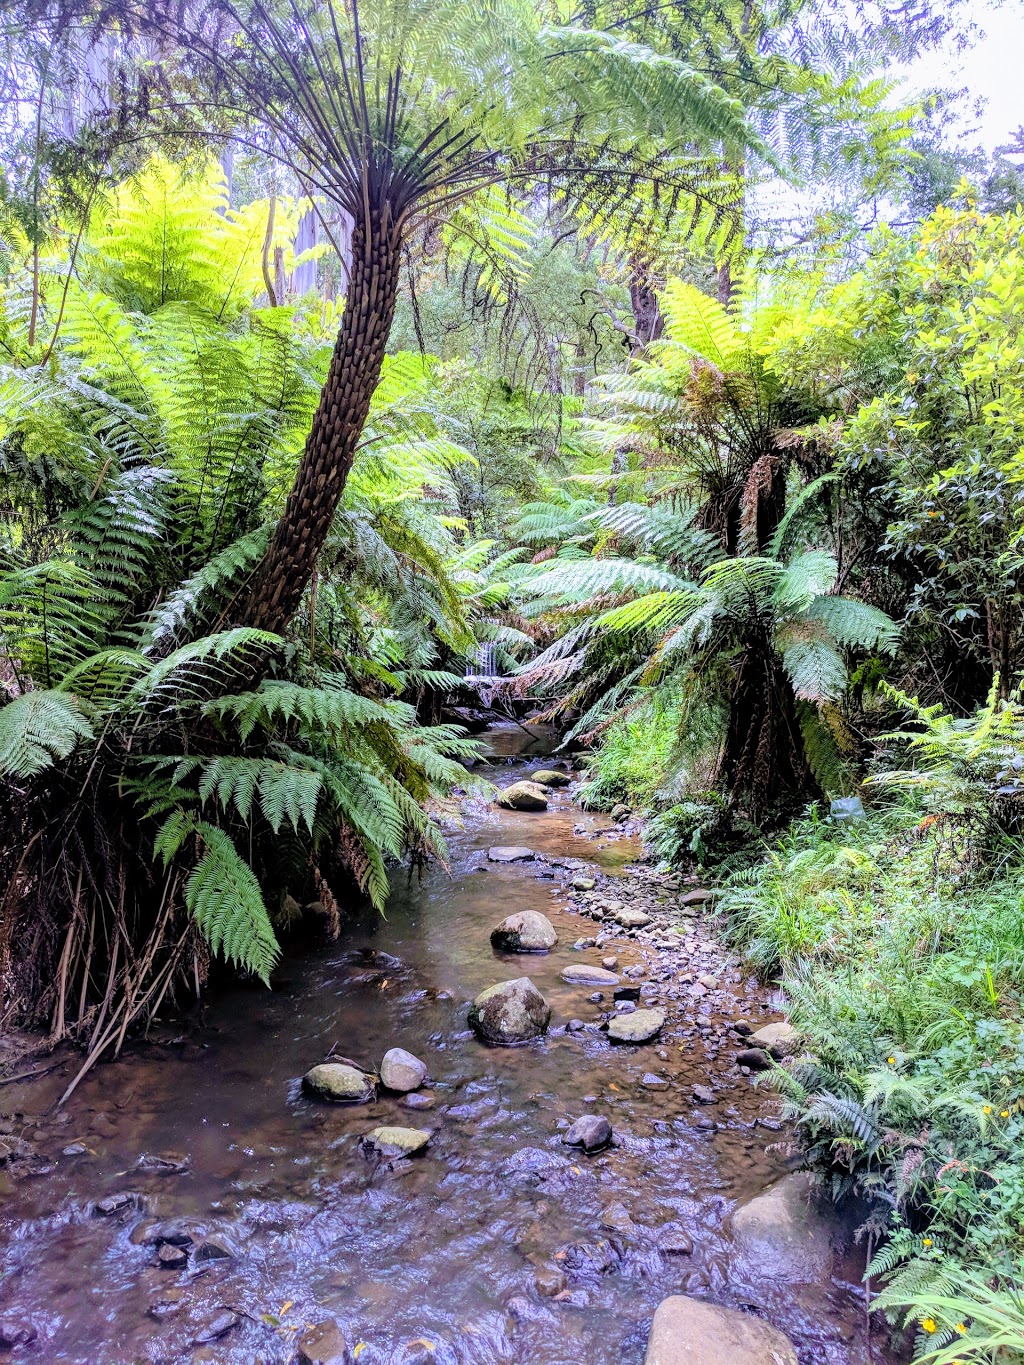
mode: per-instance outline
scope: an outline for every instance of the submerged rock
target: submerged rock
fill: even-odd
[[[660,1009],[640,1009],[632,1013],[616,1016],[610,1022],[608,1028],[608,1036],[618,1042],[641,1044],[652,1040],[662,1029],[666,1020],[666,1013]]]
[[[109,1217],[138,1206],[140,1198],[133,1192],[118,1192],[96,1202],[93,1207],[94,1213],[99,1216]]]
[[[531,861],[535,859],[536,855],[532,849],[524,846],[493,846],[488,851],[487,857],[489,861],[497,863],[512,863],[522,861]]]
[[[421,1060],[402,1048],[392,1048],[385,1055],[380,1066],[380,1079],[385,1088],[394,1092],[404,1094],[418,1089],[425,1081],[427,1074],[427,1068]]]
[[[549,919],[541,912],[526,910],[508,916],[490,934],[492,946],[501,951],[522,953],[545,952],[557,944],[557,935]]]
[[[350,1365],[353,1357],[344,1334],[337,1324],[327,1321],[308,1328],[300,1335],[295,1343],[299,1365]]]
[[[561,980],[567,984],[574,985],[588,985],[608,987],[618,986],[619,977],[613,972],[604,968],[585,964],[567,966],[560,974]]]
[[[807,1173],[795,1173],[783,1177],[763,1193],[736,1210],[732,1219],[732,1230],[738,1259],[749,1276],[763,1276],[777,1283],[814,1283],[827,1280],[831,1270],[833,1237],[837,1228],[825,1211],[813,1177]]]
[[[792,1344],[781,1332],[753,1315],[677,1294],[664,1300],[656,1310],[648,1342],[645,1365],[797,1365],[797,1356]]]
[[[186,1248],[182,1246],[177,1246],[169,1242],[165,1242],[158,1247],[157,1258],[160,1267],[167,1269],[181,1269],[187,1264],[188,1256]]]
[[[495,799],[495,804],[503,808],[521,811],[543,811],[547,809],[548,802],[545,788],[536,783],[528,781],[518,781],[502,790]]]
[[[551,1008],[529,978],[523,977],[514,980],[497,983],[479,994],[474,1001],[469,1013],[469,1023],[480,1037],[490,1043],[503,1046],[512,1046],[529,1041],[544,1034],[551,1020]]]
[[[240,1316],[233,1311],[225,1310],[214,1317],[207,1326],[195,1339],[195,1345],[207,1345],[219,1340],[240,1323]]]
[[[305,1075],[302,1082],[304,1089],[315,1096],[336,1103],[363,1104],[373,1100],[376,1092],[374,1078],[353,1065],[337,1062],[324,1062],[313,1067]]]
[[[0,1319],[0,1349],[7,1351],[22,1346],[30,1345],[37,1338],[37,1330],[33,1324],[13,1318]]]
[[[558,788],[570,785],[571,779],[566,773],[551,769],[540,769],[531,774],[530,780],[541,785]]]
[[[362,1139],[363,1145],[385,1157],[399,1157],[410,1156],[425,1149],[429,1143],[431,1135],[430,1131],[396,1126],[381,1126],[374,1129]]]
[[[586,1152],[596,1152],[608,1146],[612,1139],[613,1133],[611,1125],[607,1118],[597,1115],[584,1115],[574,1121],[564,1135],[562,1140],[565,1145],[581,1147]]]

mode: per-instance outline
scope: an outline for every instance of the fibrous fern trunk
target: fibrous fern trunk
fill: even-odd
[[[293,616],[312,575],[343,493],[381,372],[399,289],[401,235],[386,200],[382,208],[357,218],[353,229],[350,274],[342,318],[323,392],[285,508],[256,575],[240,620],[245,624],[279,633]]]

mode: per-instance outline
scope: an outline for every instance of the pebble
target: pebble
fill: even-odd
[[[716,1096],[714,1092],[710,1087],[703,1085],[694,1085],[691,1092],[695,1101],[701,1104],[712,1104],[716,1102]]]
[[[408,1110],[420,1111],[432,1109],[436,1102],[434,1094],[419,1092],[405,1094],[400,1102]]]
[[[161,1267],[167,1269],[181,1269],[187,1264],[188,1256],[186,1248],[166,1242],[159,1246],[157,1253],[158,1262]]]

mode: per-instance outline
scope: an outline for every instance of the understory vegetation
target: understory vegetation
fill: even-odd
[[[949,91],[912,102],[881,74],[955,37],[959,6],[714,3],[539,5],[522,0],[217,0],[4,0],[0,146],[0,1020],[83,1048],[83,1072],[165,1011],[190,1009],[220,972],[268,985],[288,938],[335,933],[356,907],[384,907],[393,870],[440,857],[479,749],[472,735],[497,714],[550,720],[586,764],[581,803],[643,816],[650,859],[722,885],[723,926],[758,968],[781,979],[802,1048],[770,1075],[833,1190],[865,1196],[874,1308],[911,1321],[923,1360],[1024,1361],[1024,1045],[1019,1028],[1024,966],[1024,232],[1018,140],[996,155],[948,147]]]

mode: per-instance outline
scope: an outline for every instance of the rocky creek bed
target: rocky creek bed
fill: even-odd
[[[470,801],[464,830],[453,837],[451,866],[397,884],[385,920],[368,910],[352,917],[338,942],[282,964],[271,991],[241,986],[218,1000],[202,1030],[168,1033],[89,1075],[63,1111],[52,1108],[74,1065],[0,1091],[0,1358],[105,1365],[182,1361],[267,1362],[359,1360],[360,1365],[639,1365],[647,1352],[650,1365],[718,1365],[752,1341],[750,1362],[775,1359],[765,1322],[787,1335],[802,1365],[864,1365],[892,1358],[866,1340],[860,1253],[841,1250],[846,1228],[814,1210],[771,1091],[751,1084],[765,1050],[786,1038],[753,1034],[783,1019],[771,994],[717,940],[708,902],[692,886],[635,861],[643,852],[627,826],[580,811],[566,785],[546,788],[547,809],[522,812]],[[524,1046],[490,1046],[481,1039],[480,996],[489,986],[527,976],[551,1018]],[[492,779],[504,787],[539,765],[520,753],[528,733],[513,727],[492,732]],[[323,1061],[371,1078],[355,1103],[329,1103],[305,1075]],[[543,915],[558,941],[535,952],[512,951]],[[700,1339],[706,1354],[672,1355],[678,1344]],[[746,1320],[715,1318],[712,1307],[743,1310]]]

